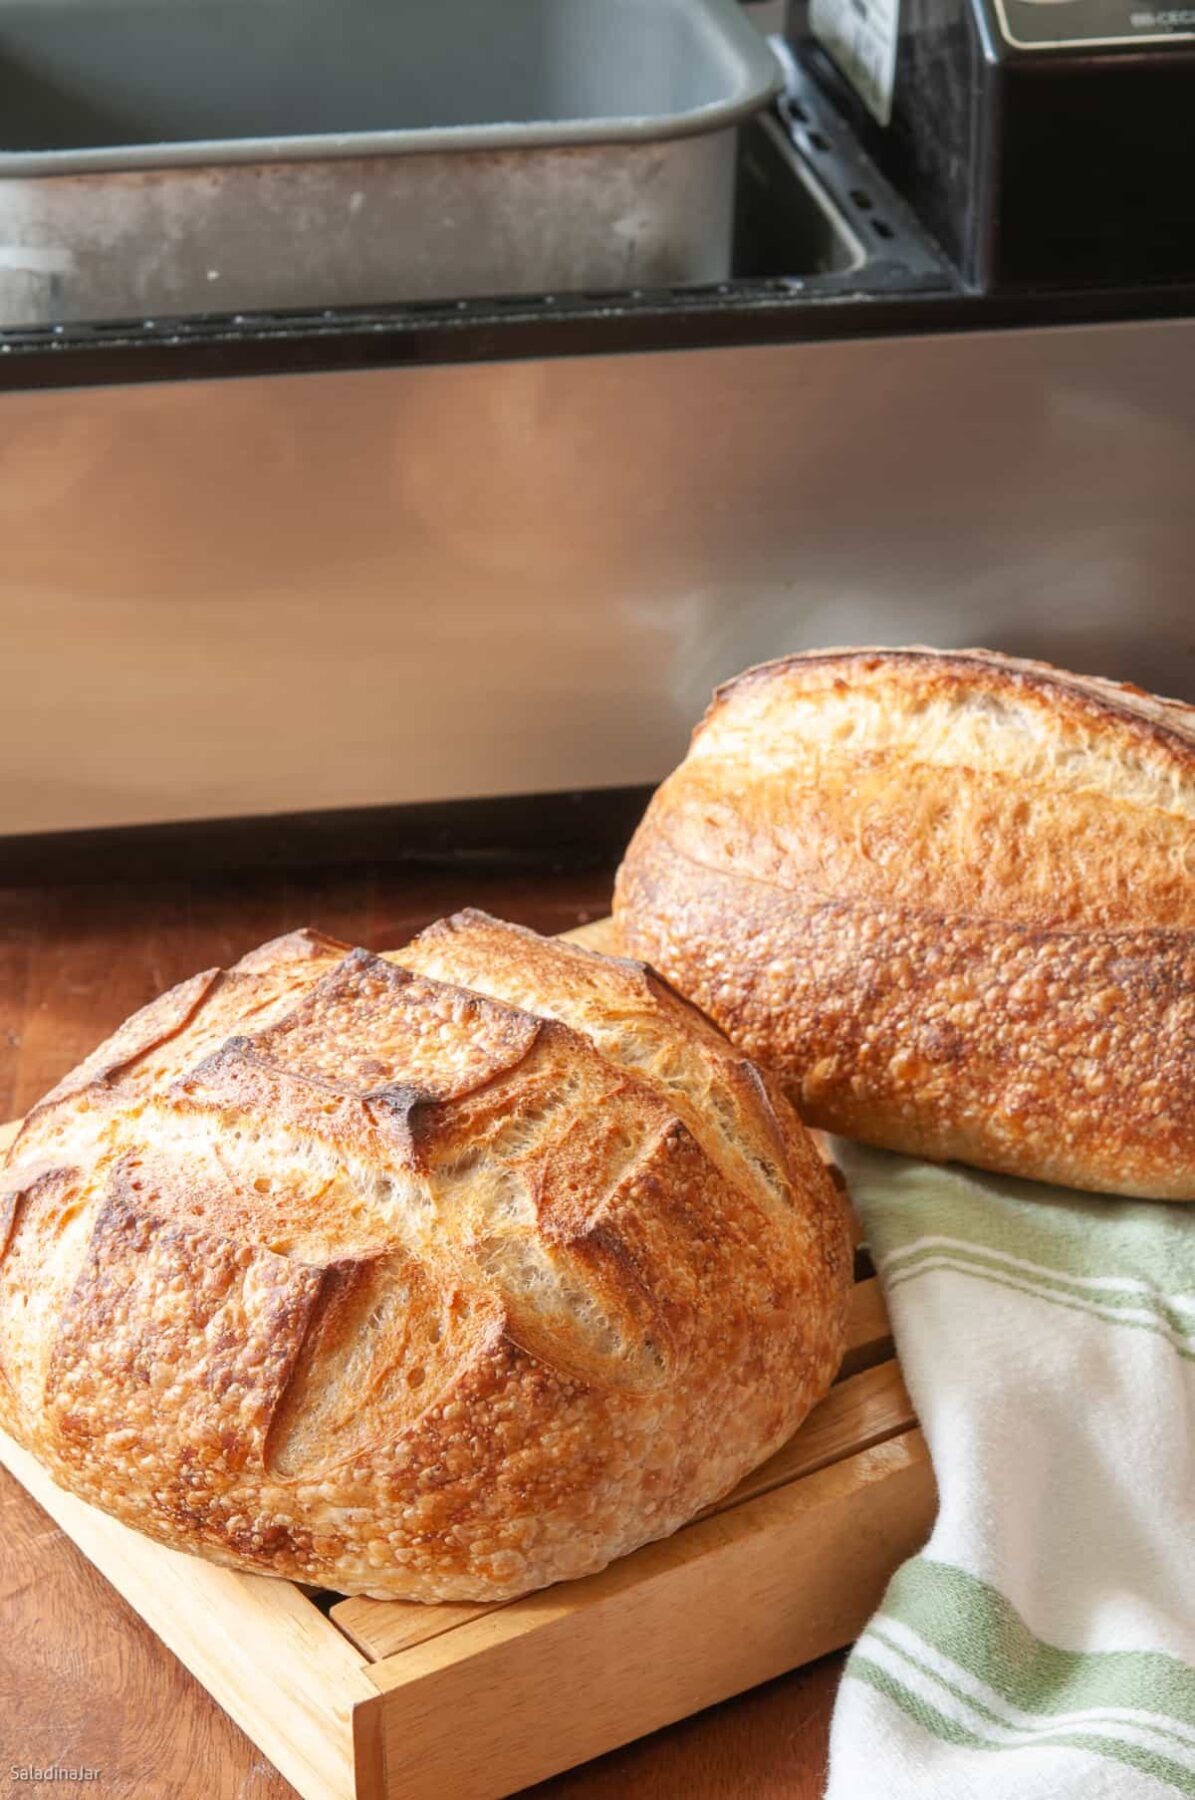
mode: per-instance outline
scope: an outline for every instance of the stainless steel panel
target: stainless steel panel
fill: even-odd
[[[730,0],[415,0],[402,6],[361,0],[0,0],[0,323],[29,324],[466,296],[715,281],[729,273],[736,127],[780,87],[780,65]]]
[[[11,832],[637,782],[659,778],[678,756],[713,684],[753,660],[796,647],[855,641],[985,643],[1195,698],[1193,445],[1195,441],[1195,320],[1020,332],[4,395],[0,399],[0,618],[6,668],[0,722],[0,830]]]

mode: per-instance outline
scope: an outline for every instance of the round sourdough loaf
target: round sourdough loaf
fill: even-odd
[[[1168,1199],[1195,1199],[1195,709],[1121,686],[986,652],[917,649],[810,652],[757,668],[719,690],[685,761],[656,794],[619,873],[615,907],[621,941],[705,1010],[746,1052],[777,1071],[810,1123],[886,1148],[1084,1188]]]
[[[647,971],[466,912],[386,958],[304,931],[263,946],[229,970],[200,973],[138,1013],[33,1111],[11,1151],[0,1189],[0,1422],[68,1489],[163,1542],[241,1568],[384,1597],[497,1600],[588,1571],[688,1520],[783,1442],[832,1381],[843,1347],[851,1252],[841,1201],[788,1103],[703,1019]]]

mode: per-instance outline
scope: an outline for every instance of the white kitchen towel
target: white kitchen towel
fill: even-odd
[[[848,1662],[832,1725],[829,1800],[1132,1800],[1195,1792],[1195,1207],[1107,1199],[901,1158],[839,1142],[834,1146],[862,1220],[887,1300],[904,1375],[930,1448],[940,1495],[940,1514],[925,1550],[899,1570]]]

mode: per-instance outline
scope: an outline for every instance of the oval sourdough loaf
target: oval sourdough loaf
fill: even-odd
[[[753,669],[718,692],[685,761],[656,794],[619,873],[615,910],[623,946],[650,961],[742,1047],[780,1074],[809,1122],[887,1148],[1085,1188],[1170,1199],[1195,1199],[1195,709],[1114,684],[990,653],[914,649],[811,652]]]
[[[235,1566],[382,1597],[498,1599],[589,1570],[680,1525],[784,1441],[832,1380],[842,1351],[851,1254],[842,1204],[789,1105],[701,1017],[645,970],[466,912],[384,958],[302,931],[182,984],[133,1017],[30,1115],[9,1157],[0,1192],[0,1421],[64,1486],[159,1540]]]

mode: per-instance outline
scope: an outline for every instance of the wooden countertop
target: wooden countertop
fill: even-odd
[[[607,911],[613,870],[608,866],[584,870],[504,869],[487,860],[471,867],[407,868],[401,865],[161,879],[137,885],[108,882],[0,889],[0,1119],[19,1115],[123,1018],[164,988],[205,966],[232,961],[256,943],[303,923],[378,949],[400,944],[432,919],[470,903],[548,933],[564,931]],[[53,1792],[146,1800],[281,1800],[294,1792],[11,1477],[0,1469],[0,1598],[4,1628],[0,1636],[0,1795],[33,1791],[13,1778],[13,1765],[84,1765],[102,1772],[96,1781],[55,1785]],[[670,1800],[818,1800],[824,1784],[828,1724],[842,1659],[835,1655],[532,1790],[542,1800],[620,1800],[627,1794]]]

